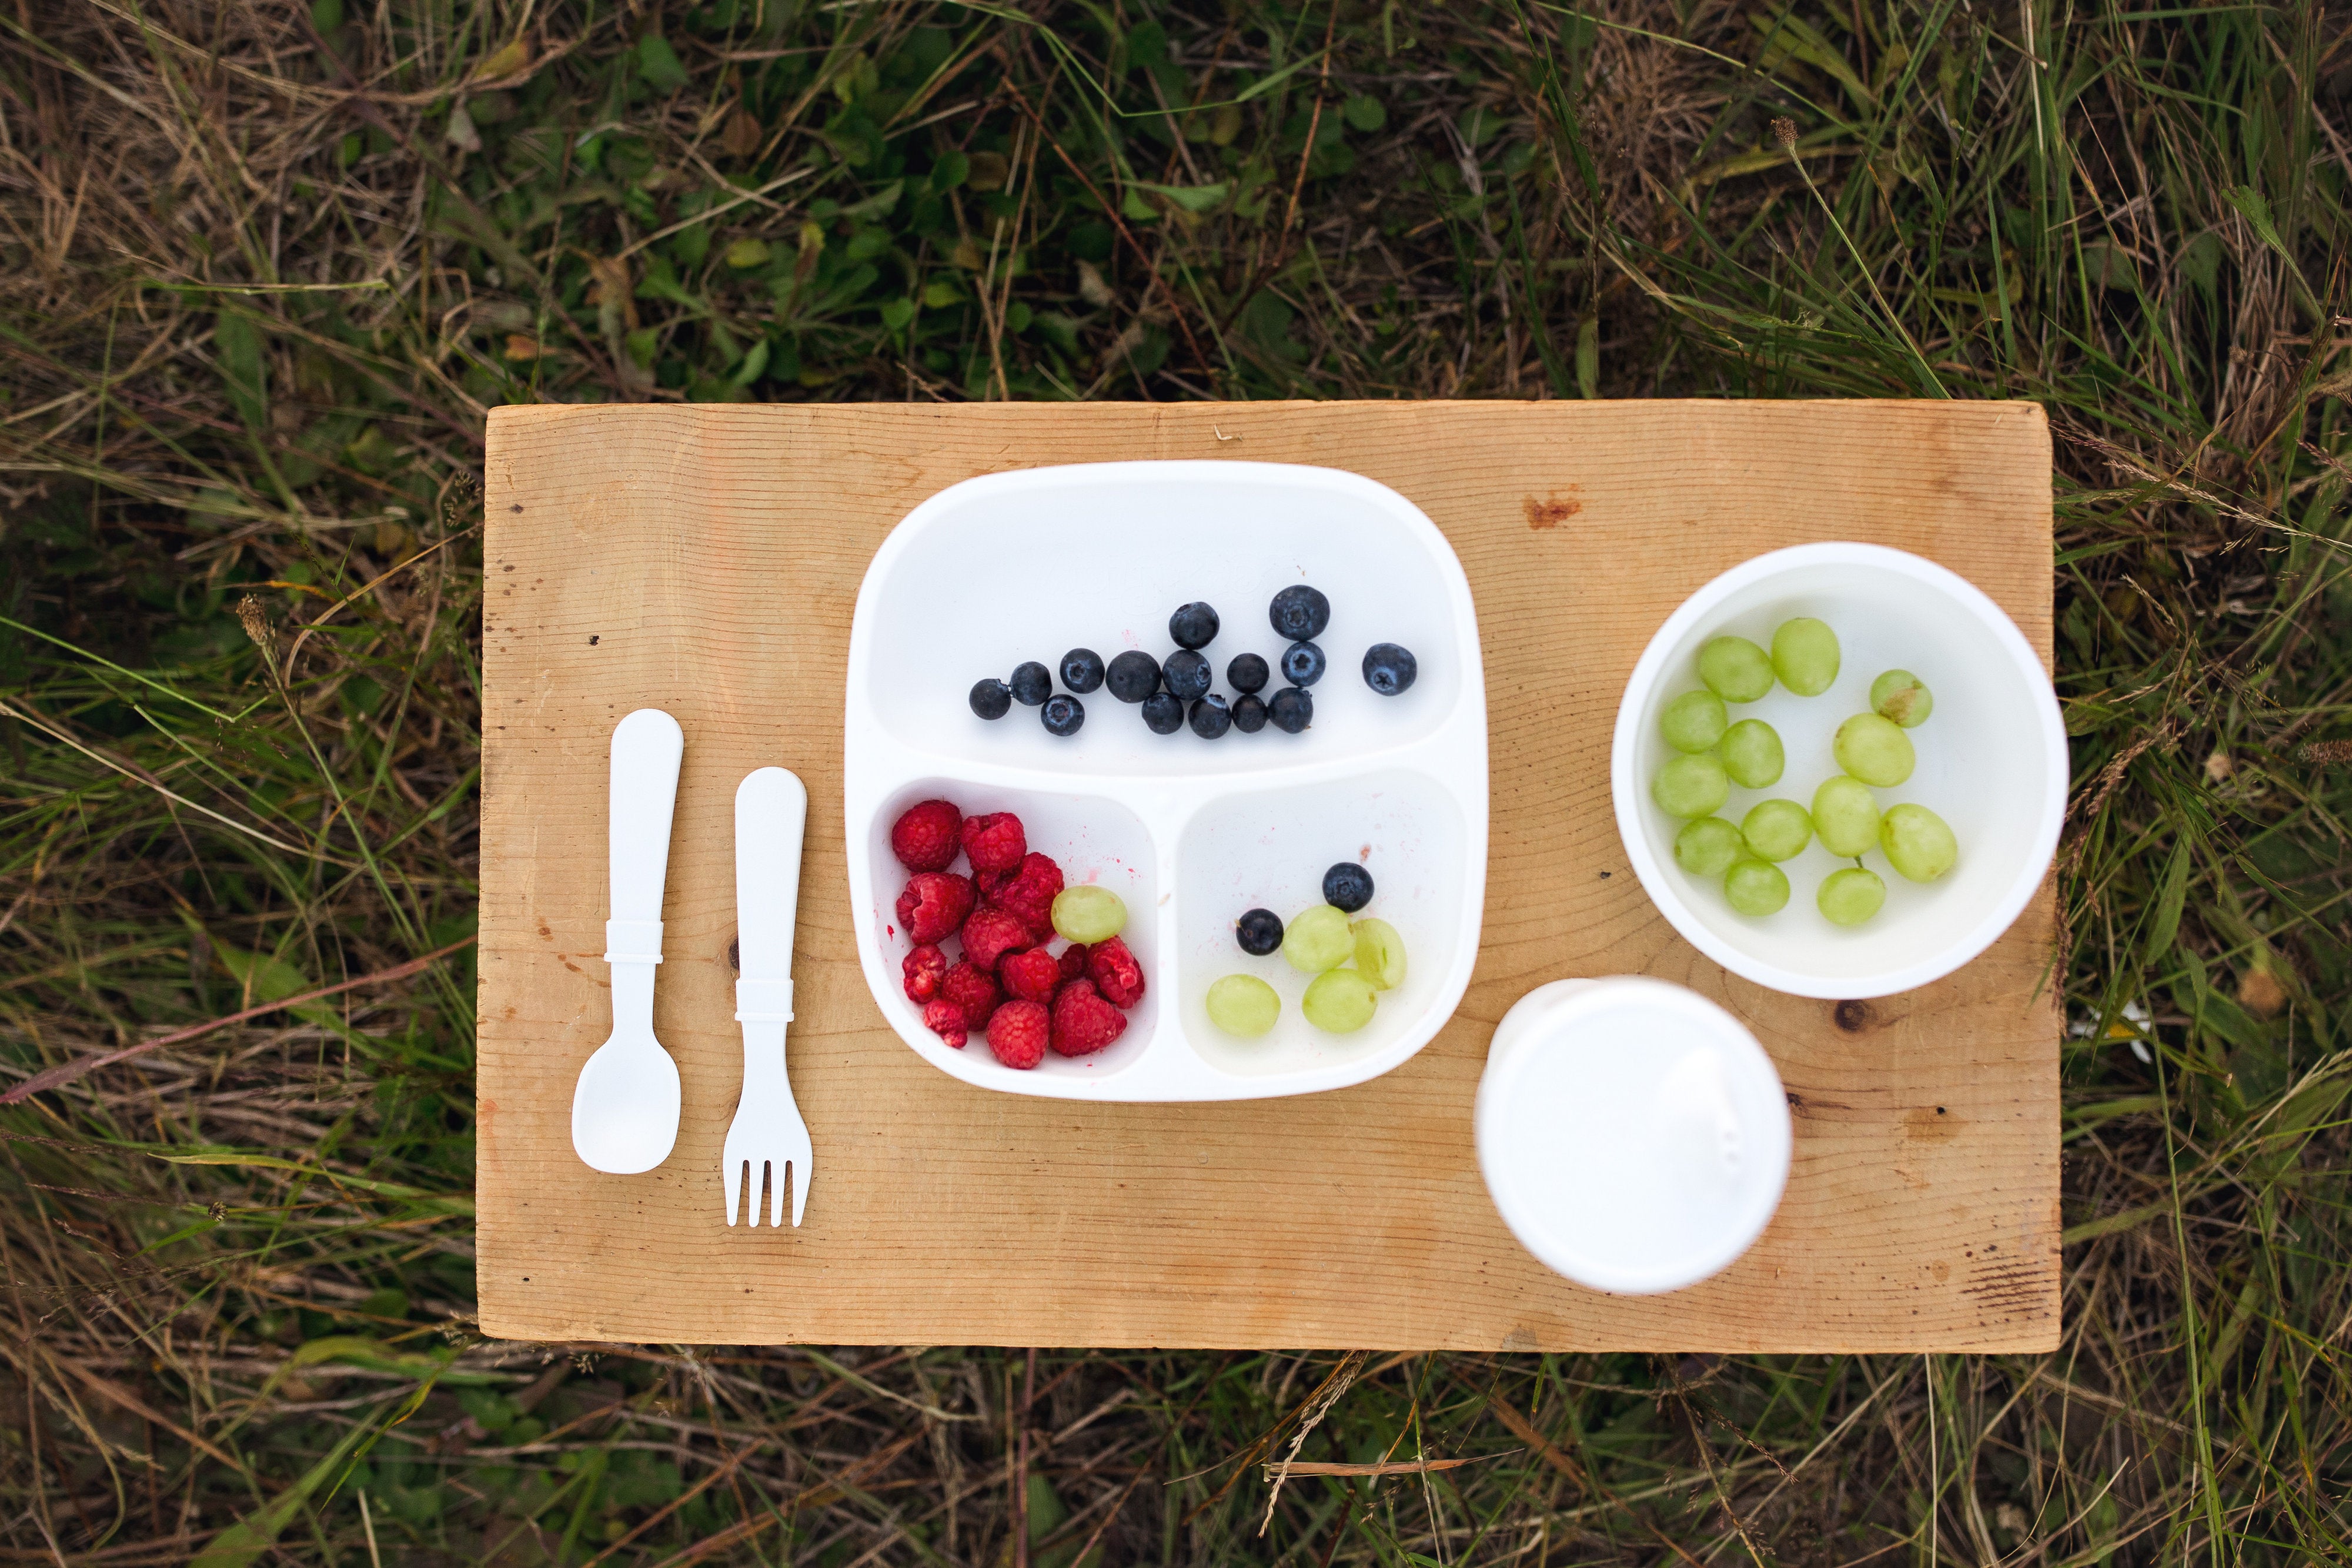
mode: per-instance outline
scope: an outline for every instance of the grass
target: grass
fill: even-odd
[[[31,1563],[2214,1563],[2352,1559],[2347,1140],[2352,581],[2345,576],[2352,44],[2315,6],[1905,0],[1268,4],[591,5],[567,0],[43,0],[0,16],[0,1082],[169,1034],[201,1031],[0,1105],[7,1329],[0,1339],[0,1557]],[[2059,679],[2077,771],[2064,847],[2066,1337],[2052,1357],[1401,1356],[514,1345],[472,1332],[469,954],[373,980],[470,935],[475,904],[479,465],[483,412],[509,401],[1657,395],[2034,397],[2057,432]],[[1264,1461],[1475,1460],[1395,1477],[1265,1476]]]

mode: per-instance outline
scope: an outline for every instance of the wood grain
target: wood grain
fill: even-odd
[[[479,1292],[486,1333],[537,1340],[1421,1348],[2041,1351],[2059,1338],[2058,1011],[2041,981],[2053,939],[2049,890],[1986,956],[1939,985],[1864,1004],[1787,998],[1727,976],[1676,938],[1631,874],[1609,808],[1607,751],[1617,696],[1647,636],[1688,592],[1744,558],[1822,538],[1881,541],[1941,560],[2001,602],[2047,659],[2051,622],[2050,444],[2040,409],[2015,403],[1657,402],[520,407],[492,412],[489,447],[478,1124]],[[1323,1096],[1188,1106],[1113,1106],[1029,1100],[962,1085],[924,1064],[887,1029],[861,978],[849,926],[840,793],[845,656],[856,591],[878,542],[917,502],[958,479],[1013,467],[1130,457],[1230,457],[1345,466],[1396,487],[1446,530],[1476,594],[1489,687],[1493,847],[1480,963],[1460,1012],[1426,1051],[1381,1080]],[[1780,1069],[1795,1112],[1795,1167],[1766,1237],[1723,1276],[1667,1298],[1615,1298],[1569,1285],[1518,1249],[1487,1201],[1471,1147],[1471,1103],[1493,1025],[1525,990],[1557,977],[1648,973],[1696,988],[1748,1019]],[[567,1112],[576,1070],[610,1028],[602,952],[605,749],[615,719],[640,705],[674,713],[688,737],[671,858],[656,1029],[685,1076],[684,1128],[670,1161],[643,1177],[593,1174],[571,1152]],[[730,1230],[721,1223],[717,1155],[740,1077],[730,998],[731,793],[744,772],[775,763],[801,773],[812,798],[796,955],[792,1075],[816,1145],[805,1227]]]

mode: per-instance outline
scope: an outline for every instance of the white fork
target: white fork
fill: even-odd
[[[723,1145],[723,1176],[729,1227],[736,1225],[740,1198],[748,1223],[756,1228],[763,1174],[770,1192],[769,1223],[781,1228],[788,1168],[795,1228],[803,1222],[814,1154],[808,1131],[793,1098],[786,1070],[784,1037],[792,1014],[791,962],[807,802],[806,788],[795,775],[781,768],[766,768],[746,776],[735,797],[739,965],[736,998],[744,1047],[744,1077],[741,1097]]]

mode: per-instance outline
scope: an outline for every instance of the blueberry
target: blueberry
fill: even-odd
[[[1325,901],[1344,913],[1354,914],[1364,908],[1373,897],[1373,881],[1368,871],[1356,862],[1342,862],[1333,864],[1325,874],[1322,885]]]
[[[1158,693],[1145,699],[1141,706],[1142,716],[1149,728],[1157,735],[1172,735],[1183,725],[1185,714],[1184,703],[1168,693]]]
[[[1213,739],[1224,735],[1233,723],[1224,697],[1211,694],[1196,701],[1191,706],[1189,716],[1190,727],[1196,735],[1203,738]]]
[[[1263,728],[1267,720],[1268,710],[1265,702],[1254,694],[1241,696],[1232,705],[1231,713],[1234,726],[1244,734],[1254,734]]]
[[[1013,673],[1009,683],[1012,697],[1024,706],[1035,706],[1044,703],[1052,693],[1052,675],[1046,665],[1031,660],[1017,666]]]
[[[1410,688],[1417,677],[1417,660],[1410,651],[1398,644],[1383,643],[1373,645],[1365,653],[1362,663],[1362,674],[1367,684],[1376,694],[1391,696],[1399,695]]]
[[[1326,657],[1318,645],[1311,642],[1302,641],[1292,644],[1282,655],[1281,667],[1284,677],[1296,686],[1310,686],[1321,678],[1326,669]]]
[[[1268,716],[1276,727],[1293,735],[1300,733],[1311,725],[1313,710],[1312,697],[1302,687],[1290,686],[1280,689],[1267,705]]]
[[[1213,677],[1213,668],[1205,656],[1189,649],[1181,649],[1169,656],[1161,668],[1168,693],[1187,702],[1204,696],[1208,692]]]
[[[1105,664],[1100,655],[1091,649],[1076,648],[1066,653],[1060,664],[1060,674],[1064,685],[1073,693],[1087,694],[1094,692],[1102,685],[1105,677]]]
[[[1258,692],[1266,685],[1270,677],[1269,666],[1263,657],[1255,653],[1244,653],[1235,656],[1229,664],[1227,673],[1228,683],[1238,692],[1247,694]]]
[[[1274,632],[1286,640],[1307,641],[1320,635],[1328,626],[1330,612],[1329,601],[1322,592],[1305,585],[1295,585],[1280,591],[1270,602],[1269,618]]]
[[[1262,907],[1248,910],[1235,923],[1236,940],[1243,950],[1251,956],[1261,956],[1271,955],[1279,949],[1284,936],[1284,922],[1273,911]]]
[[[1083,725],[1086,716],[1083,706],[1076,697],[1064,693],[1051,697],[1041,707],[1041,721],[1048,733],[1064,737],[1074,736]]]
[[[1202,601],[1182,605],[1171,616],[1169,625],[1171,639],[1185,649],[1198,649],[1213,641],[1220,630],[1220,618],[1213,607]]]
[[[985,720],[1001,719],[1009,710],[1012,698],[1007,684],[995,678],[983,678],[971,687],[969,699],[972,713]]]
[[[1120,701],[1131,704],[1142,703],[1158,690],[1160,683],[1160,667],[1148,653],[1131,650],[1118,654],[1110,661],[1108,669],[1108,685],[1112,695]]]

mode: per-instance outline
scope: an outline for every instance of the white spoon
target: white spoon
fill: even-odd
[[[658,709],[631,712],[614,727],[611,746],[609,840],[611,908],[604,958],[610,967],[614,1022],[611,1038],[588,1059],[577,1080],[572,1112],[572,1140],[579,1156],[593,1169],[613,1174],[640,1174],[663,1163],[674,1147],[680,1119],[681,1093],[677,1066],[652,1032],[655,967],[661,962],[661,912],[683,738],[677,721]]]

